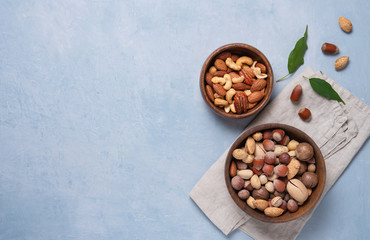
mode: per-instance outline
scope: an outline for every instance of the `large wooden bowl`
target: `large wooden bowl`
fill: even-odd
[[[225,117],[239,119],[249,117],[257,113],[265,107],[269,100],[271,96],[273,85],[273,72],[270,64],[268,60],[262,52],[252,46],[246,44],[240,43],[231,43],[233,44],[228,44],[221,47],[212,52],[206,60],[203,65],[200,76],[200,87],[202,95],[205,101],[210,108],[215,112],[220,115]],[[264,98],[254,107],[247,112],[242,114],[226,113],[223,108],[220,108],[214,105],[214,103],[207,97],[206,90],[206,84],[205,77],[206,79],[206,74],[210,67],[213,66],[214,62],[219,54],[226,51],[233,53],[231,54],[236,54],[240,56],[248,56],[257,61],[264,64],[266,66],[268,77],[266,78],[267,84]]]
[[[324,159],[319,148],[309,136],[300,130],[291,126],[283,124],[271,123],[269,124],[263,124],[249,129],[242,133],[236,140],[229,150],[226,160],[224,174],[227,188],[233,200],[240,208],[240,209],[256,219],[267,222],[278,223],[291,221],[300,217],[306,214],[315,207],[319,200],[324,189],[326,178],[326,169]],[[289,135],[291,139],[294,139],[300,142],[306,142],[312,145],[314,152],[314,156],[316,160],[316,173],[319,179],[318,184],[313,190],[311,195],[301,207],[300,205],[298,211],[291,213],[287,211],[280,216],[275,218],[264,215],[264,213],[253,209],[248,206],[245,201],[241,200],[238,196],[236,191],[232,188],[231,184],[230,171],[229,171],[231,162],[233,158],[232,153],[234,149],[244,147],[246,138],[256,132],[263,132],[264,130],[275,129],[277,128],[282,129]]]

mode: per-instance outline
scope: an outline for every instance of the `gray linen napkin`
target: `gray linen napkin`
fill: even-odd
[[[326,183],[322,198],[335,182],[370,135],[370,108],[359,99],[321,72],[314,72],[309,66],[304,72],[290,82],[272,102],[249,124],[248,128],[260,124],[272,122],[283,123],[297,127],[308,134],[319,146],[325,159],[327,171]],[[224,166],[228,148],[203,176],[190,193],[190,197],[216,226],[226,235],[238,228],[255,239],[265,240],[270,239],[295,239],[298,235],[315,210],[296,220],[286,223],[267,223],[254,219],[239,209],[230,196],[226,188],[224,177]],[[313,91],[308,81],[301,76],[310,77],[316,77],[324,79],[337,91],[346,104],[324,98]],[[302,85],[303,91],[302,97],[298,104],[293,104],[289,98],[292,90],[298,83]],[[309,108],[312,113],[312,120],[307,122],[301,120],[297,113],[303,107]]]

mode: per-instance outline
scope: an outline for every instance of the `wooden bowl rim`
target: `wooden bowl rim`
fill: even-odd
[[[256,48],[250,45],[243,43],[231,43],[222,46],[213,51],[207,58],[204,63],[201,71],[200,78],[200,87],[203,98],[209,107],[215,112],[219,115],[224,117],[236,119],[240,119],[252,116],[260,111],[265,107],[269,100],[271,96],[273,88],[274,83],[273,76],[273,71],[270,63],[265,55],[260,51]],[[267,80],[269,88],[266,89],[265,97],[251,110],[246,113],[241,114],[227,113],[222,109],[214,105],[208,97],[206,93],[205,86],[205,75],[208,70],[208,65],[213,61],[216,56],[225,51],[233,52],[234,48],[241,48],[246,51],[252,52],[262,59],[266,65],[267,71],[269,73]]]
[[[237,138],[230,148],[226,158],[224,171],[226,186],[229,193],[236,205],[243,211],[254,218],[265,222],[278,223],[288,222],[300,218],[312,210],[319,201],[324,190],[326,179],[326,170],[325,161],[319,148],[313,140],[305,133],[299,129],[289,125],[277,123],[268,123],[264,124],[261,124],[246,130]],[[229,170],[232,158],[233,160],[232,154],[233,150],[240,146],[245,141],[247,137],[254,133],[277,128],[283,129],[285,131],[290,135],[300,135],[299,139],[294,138],[294,139],[310,143],[314,149],[315,154],[314,155],[316,161],[316,165],[318,173],[319,183],[312,192],[311,196],[309,198],[303,205],[299,207],[298,211],[294,213],[287,211],[280,216],[275,218],[266,216],[263,212],[260,212],[251,208],[243,201],[238,197],[234,189],[232,188],[230,180],[231,180]]]

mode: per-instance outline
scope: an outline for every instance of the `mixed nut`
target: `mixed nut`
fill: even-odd
[[[265,216],[276,217],[282,215],[285,211],[296,212],[300,206],[307,200],[318,183],[318,176],[316,173],[316,169],[314,151],[313,147],[307,142],[299,142],[290,138],[283,129],[275,129],[262,132],[257,132],[247,137],[244,147],[240,148],[234,149],[232,153],[233,157],[230,167],[231,186],[236,191],[239,198],[245,201],[249,207],[264,212]]]
[[[266,78],[268,77],[266,66],[248,56],[240,56],[227,51],[226,51],[219,54],[213,64],[208,70],[205,77],[206,81],[206,93],[209,99],[218,107],[223,108],[225,112],[229,113],[240,114],[245,113],[256,106],[264,97],[267,84]]]

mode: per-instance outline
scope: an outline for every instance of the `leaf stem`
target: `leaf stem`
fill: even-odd
[[[288,74],[281,78],[275,81],[278,82],[282,80],[291,74],[289,72]]]
[[[304,76],[302,77],[308,80],[310,79]]]

